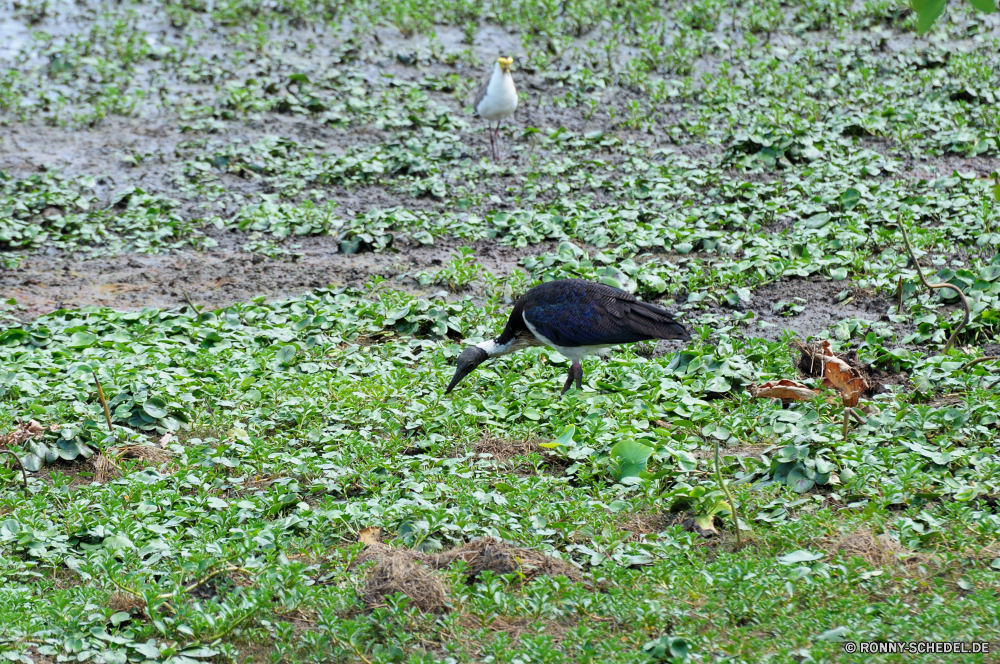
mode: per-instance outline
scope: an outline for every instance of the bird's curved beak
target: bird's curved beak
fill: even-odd
[[[483,362],[489,358],[489,355],[482,349],[475,346],[471,346],[463,351],[459,356],[457,362],[457,367],[452,379],[446,389],[445,394],[449,393],[469,374]]]

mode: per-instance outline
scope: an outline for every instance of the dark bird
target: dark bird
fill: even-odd
[[[504,329],[499,337],[466,348],[458,358],[456,371],[445,392],[450,393],[461,380],[487,359],[504,355],[532,346],[548,346],[572,361],[562,395],[576,382],[577,389],[582,389],[582,359],[607,347],[620,344],[659,339],[690,340],[690,334],[665,309],[640,301],[625,291],[606,285],[578,279],[565,279],[547,282],[531,289],[517,300]]]

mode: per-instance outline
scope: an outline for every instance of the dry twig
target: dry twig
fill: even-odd
[[[201,313],[198,307],[196,307],[186,290],[182,292],[185,300],[188,305],[191,309],[193,313],[197,314]]]
[[[1000,356],[985,356],[970,361],[964,364],[960,367],[959,371],[963,371],[975,365],[986,362],[1000,360]]]

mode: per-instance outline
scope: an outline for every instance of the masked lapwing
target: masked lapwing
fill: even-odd
[[[491,76],[479,89],[474,100],[474,109],[477,115],[487,120],[489,126],[491,149],[494,160],[498,160],[499,150],[498,146],[500,122],[514,113],[517,106],[518,98],[511,71],[513,61],[512,57],[499,57],[495,62]],[[496,129],[492,126],[495,121]]]

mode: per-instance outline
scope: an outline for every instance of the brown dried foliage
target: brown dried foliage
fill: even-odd
[[[127,593],[120,592],[116,592],[111,594],[106,602],[106,606],[116,612],[126,612],[132,614],[140,614],[145,612],[146,604],[143,599]]]
[[[102,484],[121,476],[119,465],[120,460],[133,459],[142,461],[149,465],[161,466],[172,460],[173,454],[167,450],[155,446],[145,445],[129,445],[129,446],[109,448],[102,453],[95,455],[91,460],[95,476],[93,481]]]
[[[385,597],[398,592],[407,595],[423,612],[440,612],[446,608],[446,588],[443,581],[432,571],[445,569],[460,560],[465,563],[464,574],[471,579],[486,571],[502,574],[518,573],[525,583],[540,575],[565,576],[575,581],[583,581],[583,577],[573,565],[531,549],[515,547],[490,537],[485,537],[439,554],[428,554],[407,549],[393,549],[379,542],[369,543],[355,561],[354,566],[373,561],[375,565],[366,577],[361,593],[362,598],[369,608],[380,605]]]
[[[794,401],[807,401],[816,396],[818,392],[801,383],[785,379],[775,381],[770,381],[760,385],[751,384],[747,388],[753,398],[776,398],[781,400],[783,404],[788,404]]]
[[[43,434],[46,430],[44,426],[33,419],[26,422],[22,421],[17,422],[16,428],[12,431],[4,435],[0,435],[0,449],[5,449],[10,447],[19,446],[28,441]],[[53,424],[52,431],[58,430],[58,426]]]
[[[899,565],[908,569],[913,569],[932,560],[930,556],[913,552],[887,535],[883,534],[876,536],[871,530],[861,529],[845,534],[828,544],[827,549],[833,552],[841,553],[847,556],[863,558],[868,564],[877,567]]]

